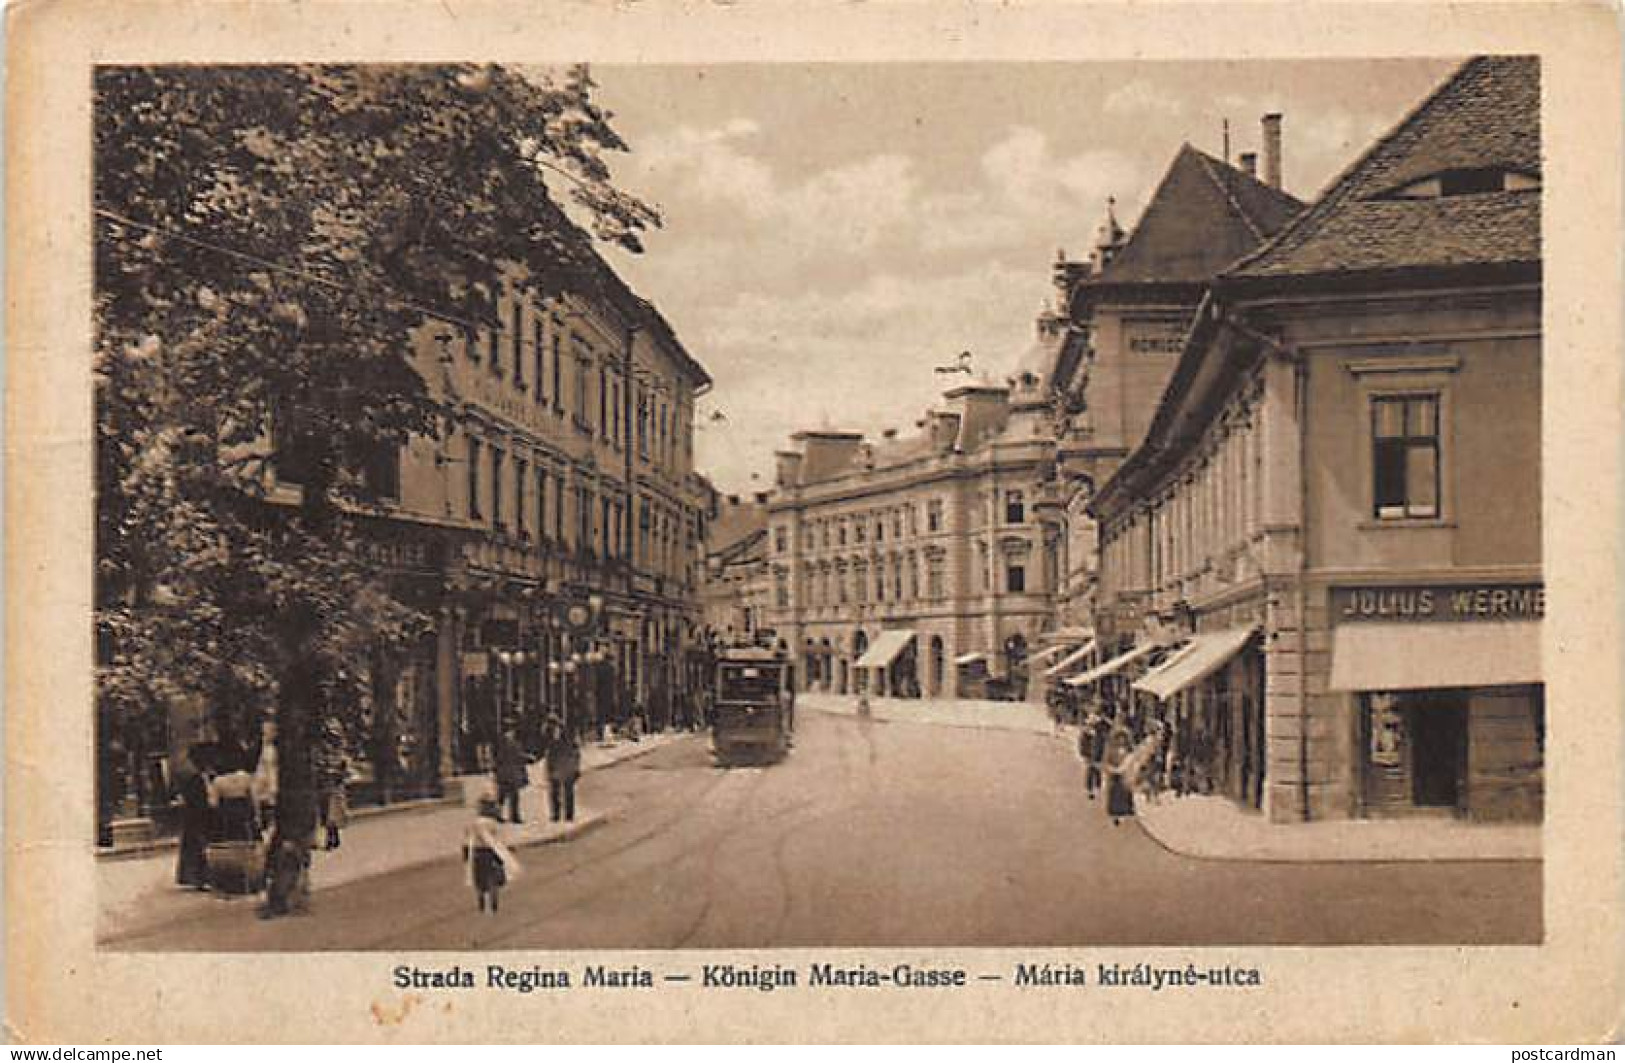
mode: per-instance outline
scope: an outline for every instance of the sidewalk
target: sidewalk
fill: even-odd
[[[870,697],[871,718],[887,722],[906,722],[978,729],[1013,730],[1045,734],[1055,733],[1055,728],[1044,706],[1030,703],[963,699],[907,699]],[[847,716],[856,715],[857,699],[855,695],[804,693],[797,697],[797,708]]]
[[[470,814],[468,808],[444,801],[415,804],[394,814],[377,814],[354,820],[343,832],[341,848],[331,851],[315,850],[310,883],[315,892],[458,855]],[[246,913],[259,903],[257,897],[224,897],[174,886],[175,851],[172,847],[141,856],[97,861],[98,916],[97,939],[103,941],[162,926],[194,912],[213,912],[222,904],[240,904]],[[546,780],[542,764],[531,765],[532,786],[523,793],[524,824],[505,827],[508,844],[523,847],[570,840],[614,818],[614,810],[594,806],[590,786],[585,787],[574,823],[553,823],[546,818]],[[695,736],[684,731],[653,735],[640,741],[582,747],[582,768],[584,775]],[[475,803],[486,779],[485,775],[462,778],[465,803]]]
[[[1479,824],[1444,818],[1366,819],[1274,824],[1258,813],[1246,812],[1225,797],[1192,795],[1183,798],[1166,795],[1158,802],[1137,801],[1136,819],[1147,834],[1165,848],[1180,855],[1205,859],[1298,862],[1352,862],[1541,860],[1542,853],[1540,825]]]

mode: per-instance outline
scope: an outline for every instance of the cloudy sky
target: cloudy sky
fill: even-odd
[[[845,64],[594,67],[603,100],[633,152],[614,161],[617,181],[660,207],[666,221],[642,257],[610,252],[623,277],[660,307],[717,383],[701,407],[698,462],[724,492],[769,487],[773,453],[797,427],[910,428],[942,386],[932,368],[968,348],[979,372],[1001,379],[1032,341],[1034,316],[1052,292],[1048,275],[1058,249],[1085,256],[1110,195],[1128,228],[1182,142],[1220,155],[1223,119],[1230,122],[1232,155],[1258,150],[1258,117],[1271,110],[1284,113],[1284,185],[1307,200],[1449,73],[1455,60],[1374,62]]]

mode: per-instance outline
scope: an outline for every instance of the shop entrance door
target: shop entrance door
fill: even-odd
[[[1459,801],[1466,750],[1466,708],[1461,698],[1452,695],[1428,695],[1412,703],[1410,729],[1413,746],[1412,797],[1414,805],[1421,807],[1455,807]]]

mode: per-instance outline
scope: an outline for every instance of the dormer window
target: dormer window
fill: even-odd
[[[1522,191],[1539,189],[1541,185],[1538,175],[1502,167],[1477,167],[1446,170],[1401,186],[1388,193],[1386,198],[1407,199],[1429,199],[1481,194],[1506,191]]]

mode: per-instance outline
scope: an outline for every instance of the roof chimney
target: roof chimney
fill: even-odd
[[[1263,116],[1261,123],[1262,127],[1263,155],[1263,179],[1265,183],[1277,189],[1282,188],[1282,115],[1278,113],[1271,113]]]
[[[1239,155],[1240,169],[1248,175],[1257,178],[1257,154],[1253,152],[1244,152]]]

